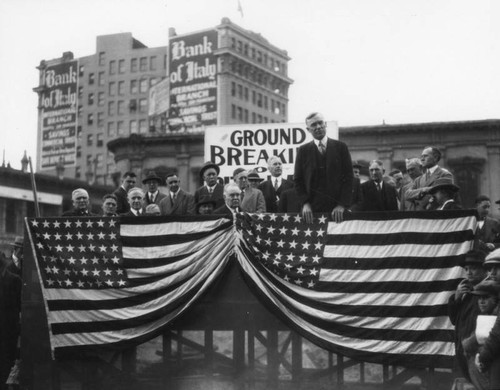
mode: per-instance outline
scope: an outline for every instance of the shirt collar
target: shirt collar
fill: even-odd
[[[326,135],[320,140],[314,139],[314,142],[317,147],[319,147],[319,143],[321,140],[321,142],[326,148],[327,142],[328,137]]]
[[[434,167],[428,168],[429,174],[430,175],[432,175],[437,168],[439,166],[436,164],[437,165],[432,166]]]

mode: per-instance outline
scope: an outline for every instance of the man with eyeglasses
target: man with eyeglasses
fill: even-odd
[[[168,191],[167,196],[161,200],[159,205],[161,213],[161,215],[195,215],[195,203],[193,194],[188,193],[180,188],[180,180],[174,172],[167,175],[166,180]]]
[[[351,157],[346,144],[340,141],[331,139],[326,136],[327,125],[322,114],[315,112],[307,116],[306,123],[307,129],[313,137],[313,141],[299,147],[295,161],[294,180],[296,190],[300,201],[302,214],[306,222],[312,222],[313,213],[319,213],[326,212],[330,214],[333,221],[342,223],[344,211],[350,206],[352,195],[353,174]]]

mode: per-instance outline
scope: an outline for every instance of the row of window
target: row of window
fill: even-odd
[[[108,102],[108,106],[107,113],[108,116],[121,115],[125,115],[127,108],[130,113],[146,114],[148,110],[148,99],[144,98],[140,99],[132,99],[127,103],[125,100],[113,101]],[[99,127],[103,125],[104,116],[104,112],[97,112],[97,126]],[[94,125],[95,119],[95,114],[90,112],[87,116],[87,125]],[[78,110],[78,116],[82,117],[83,107],[79,105]]]
[[[240,53],[251,58],[276,72],[286,75],[286,63],[281,61],[270,55],[240,40],[233,37],[231,39],[231,47],[236,50]]]
[[[234,59],[230,61],[230,68],[231,72],[235,73],[248,80],[258,84],[265,88],[271,89],[274,93],[287,97],[288,85],[277,78],[259,70],[246,62],[240,61]]]
[[[243,123],[273,123],[277,122],[273,119],[269,120],[269,118],[260,114],[251,111],[251,121],[249,121],[249,110],[245,108],[232,104],[231,117]]]
[[[252,104],[270,111],[271,112],[278,115],[285,115],[286,105],[272,98],[268,99],[268,96],[262,94],[253,90],[251,92],[251,98]],[[249,88],[235,82],[231,82],[231,96],[236,97],[240,99],[248,102],[250,98],[249,95]]]
[[[157,71],[159,64],[158,58],[155,54],[155,56],[146,56],[138,58],[130,58],[130,72],[135,72],[139,71],[143,72],[148,71]],[[124,74],[126,71],[126,59],[119,59],[117,60],[110,60],[108,66],[110,75],[119,74]],[[105,52],[99,52],[98,62],[99,66],[106,66],[106,59]],[[80,68],[80,76],[83,76],[84,72],[84,68],[83,64]],[[165,54],[164,59],[164,68],[166,68],[166,60],[167,56]]]

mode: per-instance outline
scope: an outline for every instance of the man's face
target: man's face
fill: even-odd
[[[421,157],[421,161],[423,168],[431,168],[437,164],[437,162],[431,148],[427,148],[423,150]]]
[[[393,175],[393,178],[395,182],[395,186],[397,190],[398,189],[402,187],[403,179],[403,174],[401,173],[397,173]]]
[[[268,163],[268,168],[270,173],[273,177],[277,177],[281,176],[282,172],[282,163],[280,160],[276,159],[274,159],[269,165]]]
[[[180,182],[180,181],[176,175],[175,175],[167,178],[167,186],[170,191],[174,193],[175,193],[179,190]]]
[[[488,277],[493,280],[499,282],[500,282],[500,265],[496,264],[494,264],[488,270]]]
[[[258,189],[259,186],[261,181],[258,179],[250,179],[249,182],[249,186],[253,188]]]
[[[485,218],[488,214],[491,207],[491,205],[490,201],[485,200],[481,202],[476,206],[476,207],[478,214],[480,218],[481,219]]]
[[[213,168],[209,168],[205,170],[203,174],[203,177],[208,186],[212,187],[213,186],[217,183],[217,177],[218,179],[217,171]]]
[[[231,187],[225,194],[224,192],[224,197],[226,204],[228,207],[233,209],[239,207],[240,203],[240,195],[241,191],[240,191],[234,187]]]
[[[241,172],[234,178],[235,183],[238,184],[238,185],[241,190],[245,190],[248,186],[248,173],[245,171]]]
[[[212,203],[208,203],[204,204],[201,204],[198,209],[198,213],[201,215],[205,215],[212,214],[214,209],[214,207]]]
[[[481,314],[491,314],[498,302],[496,298],[497,297],[495,297],[491,295],[482,295],[478,297],[478,303],[479,309]]]
[[[476,285],[486,277],[486,272],[484,268],[480,265],[474,264],[467,264],[465,267],[466,277],[469,282],[473,285]]]
[[[146,184],[150,193],[153,193],[157,191],[158,187],[159,184],[157,180],[149,180],[145,182],[147,183]]]
[[[420,166],[413,165],[409,167],[407,167],[407,172],[411,179],[412,180],[414,180],[422,174],[422,170]]]
[[[136,183],[136,178],[134,177],[127,176],[123,179],[122,184],[123,188],[127,191],[134,187]]]
[[[144,199],[143,195],[138,192],[132,192],[134,193],[128,195],[128,201],[132,209],[136,210],[140,210],[142,207],[143,203],[143,199]]]
[[[375,181],[379,182],[382,180],[383,176],[383,168],[377,163],[373,162],[369,167],[369,169],[370,179]]]
[[[106,198],[103,203],[102,206],[103,213],[106,215],[112,215],[116,214],[117,204],[117,202],[112,198]]]
[[[89,205],[89,199],[87,196],[81,195],[74,199],[73,200],[73,205],[76,210],[87,210]]]
[[[323,116],[320,114],[318,114],[309,119],[306,121],[306,125],[308,130],[315,139],[319,140],[323,139],[326,134],[327,123],[325,122]]]
[[[355,178],[359,178],[360,176],[360,169],[358,168],[353,168],[353,174]]]

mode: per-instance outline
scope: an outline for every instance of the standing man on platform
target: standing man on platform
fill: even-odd
[[[126,213],[121,215],[128,216],[140,216],[145,214],[144,203],[144,192],[141,188],[133,187],[128,192],[127,196],[128,202],[130,206],[130,210]]]
[[[278,156],[271,156],[267,162],[269,172],[271,176],[265,181],[260,184],[259,188],[263,193],[266,205],[266,211],[270,213],[274,213],[278,212],[278,205],[280,200],[281,194],[285,191],[294,187],[294,183],[282,177],[282,162]]]
[[[166,178],[167,186],[169,193],[160,203],[160,207],[161,215],[195,215],[195,206],[194,197],[192,194],[188,193],[180,188],[180,180],[175,173],[170,173]]]
[[[384,171],[383,163],[379,160],[374,160],[370,162],[369,168],[370,180],[367,181],[361,184],[362,199],[360,206],[359,211],[398,211],[398,202],[396,189],[393,185],[389,184],[383,180]]]
[[[161,200],[167,196],[160,192],[158,188],[162,183],[163,181],[156,173],[155,171],[150,171],[146,177],[142,182],[147,188],[147,190],[144,201],[146,206],[150,204],[155,204],[159,205]]]
[[[331,139],[326,136],[327,125],[322,114],[315,112],[306,117],[306,127],[313,137],[313,141],[299,147],[295,163],[294,178],[295,187],[301,204],[302,214],[306,222],[312,222],[314,212],[329,212],[334,222],[343,222],[343,212],[351,205],[353,174],[351,157],[346,144],[340,141]]]
[[[62,215],[63,216],[79,217],[96,216],[96,214],[93,214],[90,209],[91,209],[89,195],[85,189],[81,188],[76,188],[72,193],[72,199],[73,209],[65,211]]]
[[[257,189],[250,187],[248,181],[248,173],[245,169],[241,168],[237,168],[233,173],[233,178],[234,182],[238,185],[241,191],[240,195],[241,199],[240,204],[241,210],[250,213],[262,213],[266,212],[266,205],[264,197],[261,191]]]
[[[130,205],[127,198],[129,190],[135,187],[136,181],[136,175],[133,171],[128,171],[123,174],[122,178],[122,182],[119,188],[113,192],[117,199],[117,205],[116,214],[124,214],[130,210]]]
[[[215,201],[216,205],[215,207],[218,208],[225,204],[224,199],[224,186],[218,182],[218,175],[220,172],[219,166],[210,161],[209,161],[204,164],[200,170],[200,176],[206,184],[196,190],[194,195],[195,203],[198,203],[202,197],[207,197]]]
[[[408,201],[406,198],[406,191],[412,187],[414,182],[418,177],[422,175],[422,164],[419,158],[412,158],[410,159],[406,159],[406,170],[409,177],[411,181],[403,186],[401,190],[401,198],[400,211],[414,211],[416,208],[416,203],[413,201]]]
[[[416,206],[416,210],[431,210],[437,208],[433,201],[433,197],[429,193],[431,187],[435,184],[436,180],[442,178],[449,179],[453,184],[453,175],[447,170],[437,165],[441,158],[441,152],[437,148],[428,146],[424,149],[420,159],[423,167],[426,171],[425,173],[415,180],[411,188],[406,191],[405,196],[406,200],[415,202]]]

